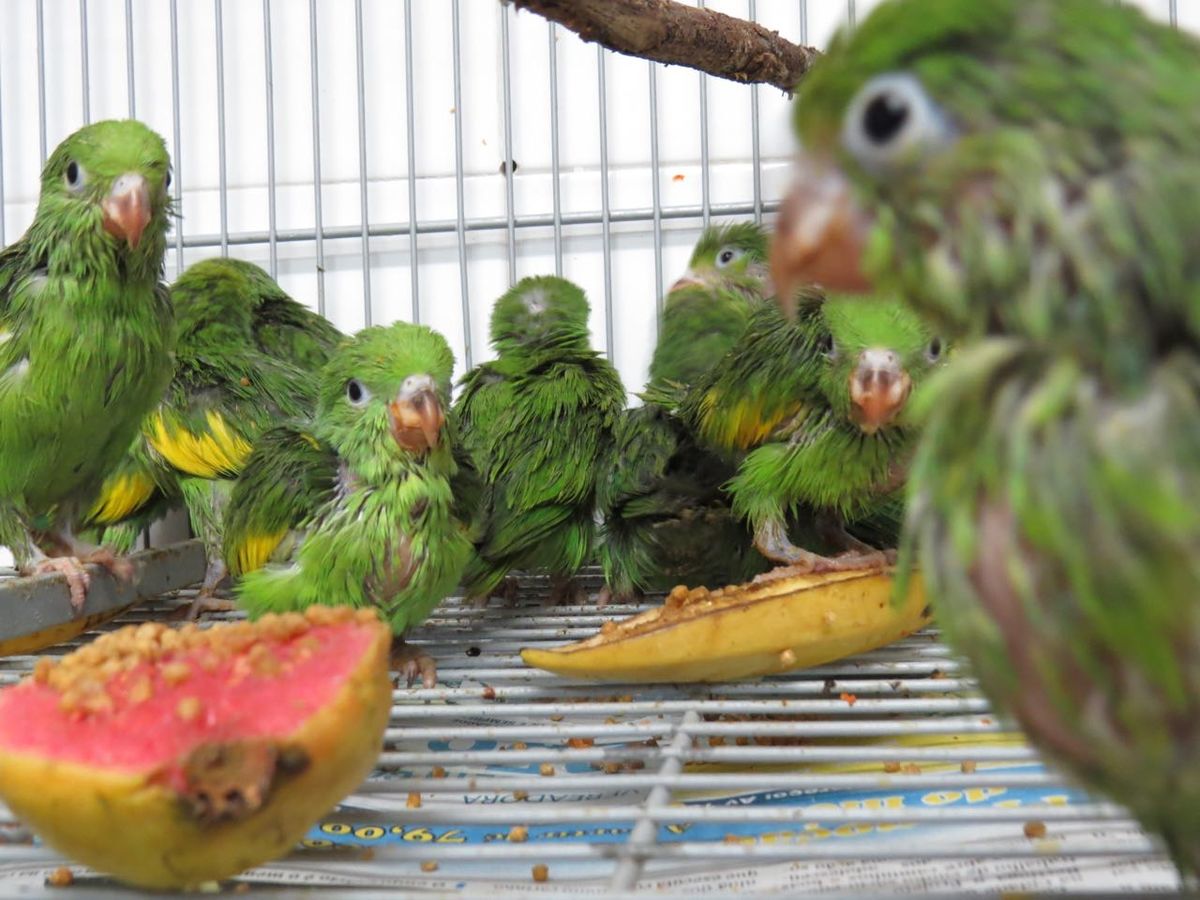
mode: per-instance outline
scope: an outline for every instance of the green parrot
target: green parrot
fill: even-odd
[[[942,360],[945,349],[941,338],[930,333],[918,316],[894,298],[861,299],[832,296],[808,310],[800,327],[808,330],[795,345],[803,351],[790,357],[795,366],[788,386],[793,404],[762,443],[747,452],[727,486],[736,515],[750,522],[756,547],[768,559],[809,572],[881,566],[889,562],[889,555],[854,537],[846,526],[863,523],[873,533],[898,533],[902,505],[897,498],[903,485],[916,430],[908,415],[908,399]],[[789,535],[789,522],[816,529],[813,540],[840,553],[832,558],[795,545]],[[742,398],[732,395],[733,405],[740,411],[748,406]],[[766,360],[767,368],[789,356]],[[775,333],[788,334],[786,326]]]
[[[606,581],[598,603],[634,601],[648,590],[667,590],[679,583],[712,585],[743,581],[766,569],[744,526],[732,516],[728,495],[720,488],[735,472],[729,461],[700,446],[673,409],[689,385],[713,367],[742,337],[766,288],[766,231],[752,222],[707,228],[694,249],[688,269],[666,296],[642,405],[627,409],[618,421],[597,488],[597,502],[603,525],[598,553]]]
[[[208,561],[205,578],[192,610],[229,608],[227,602],[215,599],[215,591],[227,574],[222,552],[222,517],[233,482],[245,464],[257,435],[282,421],[310,419],[316,406],[315,374],[342,336],[329,322],[290,298],[259,266],[241,260],[213,257],[190,266],[170,288],[178,328],[175,373],[157,409],[143,421],[142,430],[123,463],[107,480],[87,524],[109,526],[105,535],[134,535],[171,500],[180,497],[187,508],[193,532],[203,540]]]
[[[919,400],[928,415],[910,475],[907,532],[926,582],[939,622],[955,649],[965,653],[989,698],[1019,721],[1035,743],[1083,783],[1126,805],[1146,827],[1161,834],[1184,875],[1200,872],[1200,503],[1200,127],[1200,45],[1186,33],[1153,23],[1134,7],[1095,0],[903,0],[882,3],[855,31],[841,35],[799,88],[794,119],[805,150],[796,184],[783,206],[771,263],[778,286],[816,280],[833,290],[897,292],[960,349]]]
[[[496,301],[491,318],[491,338],[498,358],[477,366],[462,379],[462,391],[455,408],[464,446],[484,489],[475,519],[476,553],[464,574],[464,590],[476,601],[489,597],[513,568],[543,570],[551,576],[551,603],[577,598],[579,591],[572,576],[592,558],[596,484],[599,468],[626,400],[619,374],[603,356],[590,349],[588,338],[588,304],[584,291],[565,279],[544,276],[525,278]]]
[[[451,426],[446,417],[454,358],[444,338],[427,327],[401,322],[365,329],[338,347],[319,375],[317,412],[310,427],[283,425],[262,434],[232,491],[224,522],[225,557],[232,573],[242,578],[235,590],[239,604],[253,616],[302,608],[319,603],[375,607],[399,637],[426,619],[435,606],[455,589],[472,552],[465,525],[456,515],[451,483],[456,474]],[[418,675],[432,688],[436,670],[432,660],[404,644],[394,657],[412,681]]]
[[[174,336],[171,307],[161,277],[171,214],[169,157],[162,138],[138,121],[100,121],[76,131],[56,147],[43,168],[38,209],[25,235],[0,254],[0,543],[11,547],[24,573],[61,572],[68,580],[73,606],[81,609],[90,581],[84,563],[99,563],[122,578],[133,575],[130,562],[78,539],[74,527],[95,500],[108,473],[117,466],[134,439],[140,420],[155,405],[170,377]]]

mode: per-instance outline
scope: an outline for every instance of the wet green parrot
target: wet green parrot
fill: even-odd
[[[687,270],[666,296],[642,405],[625,410],[618,422],[597,489],[597,504],[603,523],[599,555],[606,582],[599,601],[630,602],[648,590],[667,590],[679,583],[713,585],[743,581],[766,568],[751,544],[749,532],[731,513],[729,496],[720,488],[735,471],[729,461],[700,446],[674,410],[688,385],[712,368],[746,331],[753,309],[763,298],[766,288],[766,231],[752,222],[707,228],[694,250]]]
[[[1200,870],[1200,503],[1200,91],[1200,45],[1186,34],[1149,21],[1137,9],[1096,0],[900,0],[883,4],[853,32],[840,36],[799,88],[794,119],[805,150],[796,185],[784,204],[771,263],[778,285],[817,280],[836,290],[895,290],[960,348],[921,400],[929,415],[910,475],[908,530],[940,623],[954,647],[967,655],[986,693],[1076,778],[1129,807],[1146,827],[1161,834],[1183,873]]]
[[[588,302],[582,290],[563,278],[546,276],[525,278],[496,301],[491,318],[491,338],[498,358],[475,367],[462,379],[462,391],[455,408],[463,443],[484,489],[476,518],[476,554],[463,578],[467,595],[477,600],[490,596],[512,569],[537,570],[551,575],[551,602],[575,599],[580,594],[573,577],[591,558],[595,540],[595,493],[599,468],[610,443],[612,430],[625,404],[625,392],[617,372],[607,360],[590,348],[588,336]]]
[[[247,261],[213,257],[190,266],[170,287],[177,323],[176,372],[156,410],[144,420],[141,433],[121,466],[109,478],[89,518],[89,524],[112,526],[105,532],[132,535],[174,498],[182,496],[194,533],[204,541],[208,563],[195,610],[224,606],[212,596],[227,573],[222,554],[222,517],[233,482],[242,469],[258,434],[283,421],[310,419],[317,403],[315,374],[342,336],[328,321],[291,299],[263,269]]]
[[[253,615],[299,609],[318,603],[375,607],[399,637],[420,623],[457,586],[472,549],[465,525],[456,515],[451,484],[456,472],[450,423],[446,419],[454,357],[443,337],[425,326],[402,323],[366,328],[337,348],[318,376],[318,406],[311,426],[282,425],[261,435],[232,491],[225,519],[225,556],[232,573],[242,579],[236,590],[237,602]],[[396,658],[411,680],[419,674],[430,687],[436,678],[433,660],[405,645]]]
[[[750,523],[756,548],[768,559],[806,571],[824,571],[885,565],[889,555],[852,535],[847,526],[861,525],[874,534],[890,534],[893,547],[903,509],[900,496],[917,431],[907,412],[909,397],[941,362],[945,349],[941,338],[930,333],[917,315],[895,299],[863,299],[832,296],[806,310],[796,330],[804,329],[804,337],[793,346],[792,353],[762,359],[766,369],[788,360],[795,368],[780,384],[789,388],[792,405],[776,422],[769,434],[743,457],[727,488],[732,497],[734,513]],[[739,395],[728,394],[739,416],[748,406]],[[789,531],[805,534],[799,547]],[[814,546],[838,555],[830,557],[814,550]],[[776,335],[788,334],[787,326],[775,330]]]
[[[138,121],[100,121],[76,131],[56,147],[43,168],[38,209],[24,236],[0,254],[0,543],[12,548],[24,572],[60,571],[68,580],[73,607],[82,608],[90,581],[83,563],[96,562],[125,577],[133,573],[128,561],[78,539],[74,527],[95,500],[108,473],[116,467],[134,439],[139,423],[160,397],[171,373],[174,336],[170,303],[160,278],[172,210],[169,197],[170,163],[163,139]]]

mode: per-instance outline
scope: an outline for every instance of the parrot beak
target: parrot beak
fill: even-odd
[[[833,166],[802,155],[798,165],[798,173],[788,194],[782,204],[770,255],[771,275],[781,307],[789,319],[795,315],[797,290],[804,285],[815,283],[827,290],[854,293],[870,290],[871,285],[861,269],[861,258],[871,221],[855,203],[848,182],[840,171]]]
[[[895,417],[904,406],[911,392],[912,386],[911,379],[901,366],[899,358],[892,350],[872,348],[861,351],[856,369],[850,375],[850,394],[854,409],[852,415],[864,433],[872,434]]]
[[[101,203],[104,215],[103,223],[106,231],[119,239],[124,239],[131,249],[136,248],[146,226],[149,222],[152,210],[147,182],[140,173],[124,173],[115,181],[109,194]]]
[[[672,284],[667,294],[673,293],[678,290],[693,286],[704,287],[706,283],[689,268],[685,273]]]
[[[389,404],[392,434],[398,445],[404,450],[416,453],[423,453],[436,447],[440,441],[440,432],[445,419],[441,403],[438,398],[433,379],[427,375],[416,375],[406,379],[396,399]]]

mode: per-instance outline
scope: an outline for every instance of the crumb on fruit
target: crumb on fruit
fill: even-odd
[[[515,843],[522,843],[528,840],[528,828],[523,825],[513,825],[507,836],[508,841]]]
[[[783,650],[779,655],[779,661],[782,666],[787,667],[794,666],[797,660],[795,653],[792,649],[788,648]]]
[[[71,886],[74,882],[74,876],[72,870],[65,866],[60,866],[48,875],[45,880],[45,884],[50,887],[66,887]]]
[[[194,720],[199,714],[201,710],[201,703],[199,698],[192,696],[181,698],[176,707],[176,713],[179,718],[186,722]]]
[[[532,877],[535,882],[546,882],[549,877],[549,870],[547,864],[537,864],[532,867]]]

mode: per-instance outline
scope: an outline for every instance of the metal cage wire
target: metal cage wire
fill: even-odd
[[[299,299],[352,328],[395,317],[453,326],[460,371],[487,356],[480,338],[491,300],[536,262],[583,281],[594,302],[593,332],[633,390],[642,384],[659,300],[701,227],[731,217],[770,221],[783,185],[790,151],[785,100],[770,88],[746,87],[744,177],[714,185],[716,170],[730,160],[726,84],[583,45],[565,30],[489,0],[402,0],[396,30],[373,30],[381,5],[370,0],[262,0],[261,6],[211,0],[212,40],[192,26],[201,1],[168,0],[164,30],[140,29],[162,10],[129,0],[23,0],[1,13],[0,54],[0,243],[12,240],[32,211],[29,196],[13,189],[34,150],[24,126],[34,117],[39,164],[66,131],[95,117],[151,111],[172,148],[174,199],[185,215],[174,230],[168,274],[209,253],[244,254],[261,262]],[[634,608],[540,607],[545,582],[529,579],[517,610],[475,610],[450,601],[414,636],[441,663],[439,688],[397,690],[380,768],[309,840],[309,850],[245,876],[252,883],[475,891],[584,890],[589,893],[921,889],[1097,889],[1096,872],[1150,890],[1178,885],[1160,851],[1115,806],[1082,797],[1005,729],[931,631],[860,658],[751,683],[693,686],[585,685],[522,666],[518,647],[576,639]],[[709,6],[769,24],[807,44],[868,13],[873,1],[708,0]],[[470,117],[479,11],[493,16],[498,156],[502,190],[486,187]],[[418,66],[431,37],[421,29],[435,7],[443,18],[451,124],[443,158],[423,144],[431,74]],[[234,199],[245,155],[237,140],[239,108],[261,97],[263,176],[258,225]],[[252,13],[261,27],[261,87],[228,77],[246,61],[225,42]],[[78,119],[56,112],[68,88],[51,74],[63,60],[61,32],[73,28],[78,36]],[[55,854],[16,840],[0,850],[0,872],[16,878],[57,866]],[[644,157],[630,163],[624,110],[632,72],[645,83]],[[401,47],[403,86],[380,103],[370,82],[380,55]],[[36,109],[29,109],[16,74],[31,9],[37,76]],[[215,81],[207,157],[188,114],[199,81]],[[164,36],[171,80],[165,92],[137,62],[142,46]],[[534,111],[518,76],[536,55],[545,67],[547,104]],[[518,164],[533,143],[522,131],[535,114],[548,120],[544,166]],[[189,597],[169,594],[118,619],[118,624],[161,618]],[[404,141],[385,154],[370,132],[380,115],[399,119]],[[855,834],[920,828],[921,841],[858,846]],[[119,66],[103,65],[90,36],[98,29],[124,42]],[[331,46],[340,47],[338,70],[352,73],[350,92],[327,91]],[[0,684],[30,671],[33,657],[0,659]],[[990,792],[1023,792],[1021,806],[969,802]],[[1151,12],[1179,25],[1178,1],[1145,0]],[[591,119],[595,156],[581,159],[575,134]],[[352,41],[336,45],[330,11],[353,23]],[[694,134],[678,135],[678,107],[694,104]],[[528,868],[549,863],[551,884],[531,885]],[[384,175],[407,186],[393,203],[380,190]],[[876,799],[898,793],[934,800],[895,806]],[[1047,826],[1047,839],[1031,839],[1022,830],[1032,819]],[[627,260],[638,264],[636,296],[628,298]],[[629,170],[649,172],[634,192],[622,186]],[[337,266],[353,259],[357,290]],[[983,826],[988,841],[955,837]],[[870,799],[820,803],[856,791]],[[528,841],[513,841],[511,826],[528,828]],[[295,129],[299,95],[308,124]],[[310,178],[293,179],[301,155]],[[942,865],[977,875],[965,883]],[[480,839],[440,840],[456,830]],[[350,133],[325,130],[347,118]],[[0,831],[20,832],[6,813]],[[292,84],[300,62],[308,78]]]

